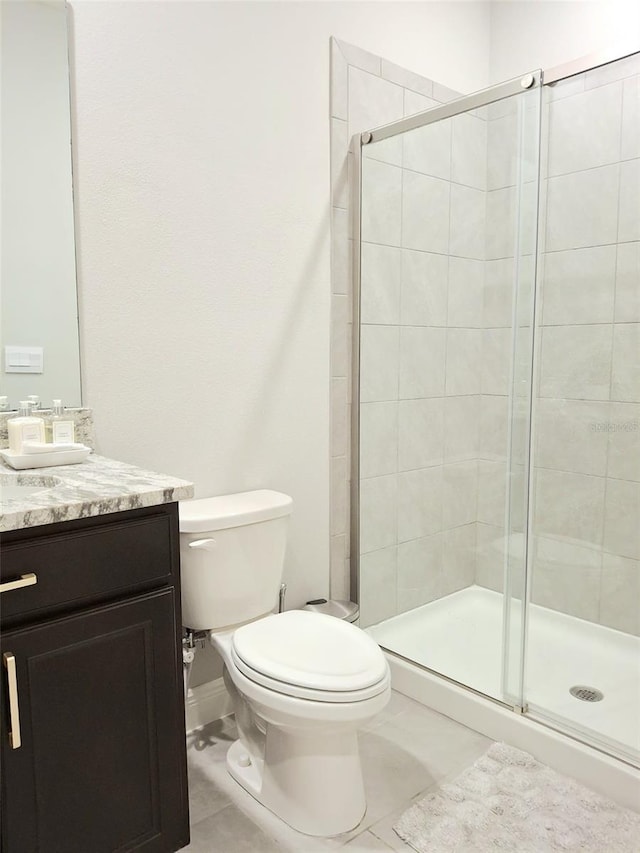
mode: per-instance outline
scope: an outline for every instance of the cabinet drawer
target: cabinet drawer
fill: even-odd
[[[34,615],[41,610],[73,609],[77,605],[108,599],[116,595],[171,582],[175,534],[172,529],[173,517],[167,512],[102,523],[87,520],[87,526],[71,529],[68,523],[66,532],[36,535],[16,541],[3,541],[0,574],[3,584],[33,572],[37,577],[36,584],[3,592],[0,597],[3,622],[24,614]]]

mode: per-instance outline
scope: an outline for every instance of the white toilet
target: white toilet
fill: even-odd
[[[350,830],[362,820],[366,807],[356,731],[385,707],[390,697],[390,675],[387,663],[377,644],[358,627],[330,616],[297,610],[273,614],[281,582],[291,498],[278,492],[262,490],[179,503],[183,625],[189,629],[210,631],[210,641],[223,657],[225,683],[232,696],[240,738],[228,749],[227,766],[231,776],[259,801],[295,829],[313,836],[331,836]]]

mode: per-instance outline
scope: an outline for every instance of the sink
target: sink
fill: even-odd
[[[42,492],[59,485],[60,481],[58,478],[49,476],[40,476],[28,474],[10,475],[12,474],[0,474],[0,501],[4,502],[8,500],[22,500]]]

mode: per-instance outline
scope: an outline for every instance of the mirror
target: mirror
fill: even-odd
[[[1,45],[1,144],[2,152],[0,332],[1,356],[0,393],[8,398],[8,408],[15,409],[19,400],[37,394],[43,407],[50,407],[53,397],[62,399],[65,406],[81,406],[80,368],[73,209],[69,82],[66,4],[58,0],[4,0],[0,3]]]

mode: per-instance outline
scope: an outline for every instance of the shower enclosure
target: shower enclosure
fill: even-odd
[[[640,53],[605,64],[531,74],[354,137],[356,183],[352,491],[352,593],[360,601],[361,623],[386,650],[636,765],[640,759]]]

